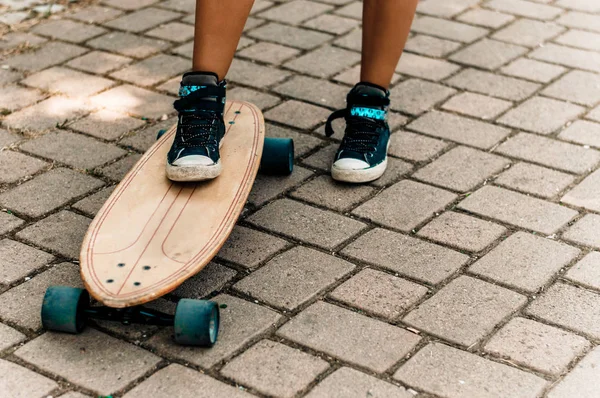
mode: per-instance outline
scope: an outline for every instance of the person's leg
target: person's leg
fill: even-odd
[[[177,181],[200,181],[217,177],[221,173],[220,147],[225,131],[223,117],[226,92],[225,76],[230,66],[247,18],[254,0],[196,0],[196,13],[193,62],[192,71],[185,74],[182,79],[179,93],[180,99],[173,104],[179,113],[177,129],[173,143],[167,157],[166,173],[169,179]]]
[[[387,151],[390,135],[390,131],[386,120],[390,102],[388,88],[408,35],[418,0],[364,0],[363,5],[363,35],[361,69],[361,81],[348,93],[346,109],[334,112],[327,121],[326,133],[329,137],[334,133],[331,122],[337,118],[344,117],[346,121],[345,135],[335,156],[331,169],[331,175],[335,180],[359,183],[372,181],[382,176],[387,166]]]

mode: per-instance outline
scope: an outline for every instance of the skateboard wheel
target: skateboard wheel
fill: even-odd
[[[210,347],[215,344],[218,335],[220,315],[217,303],[211,301],[187,299],[181,299],[176,308],[174,323],[175,340],[178,344]]]
[[[293,170],[294,154],[294,144],[292,139],[286,138],[265,138],[263,152],[260,164],[260,170],[262,173],[276,175],[287,175],[291,174]]]
[[[156,139],[159,140],[167,131],[166,129],[162,129],[158,131]]]
[[[43,300],[41,312],[42,324],[46,330],[58,331],[76,334],[81,332],[85,328],[86,320],[85,310],[89,307],[90,299],[88,292],[83,289],[64,286],[52,286],[47,289]]]

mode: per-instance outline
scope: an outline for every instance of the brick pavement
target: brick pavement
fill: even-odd
[[[343,96],[358,77],[361,3],[354,0],[257,0],[230,73],[230,97],[252,101],[264,109],[268,135],[294,137],[297,147],[296,172],[288,178],[259,176],[246,210],[228,243],[209,267],[154,305],[169,312],[179,297],[208,297],[228,306],[223,311],[221,339],[212,350],[175,346],[169,329],[96,323],[79,337],[42,331],[38,314],[43,291],[51,284],[80,285],[77,266],[78,246],[89,222],[118,181],[151,144],[158,129],[170,126],[179,75],[190,66],[194,0],[96,0],[40,5],[41,0],[0,0],[0,279],[0,397],[90,397],[98,394],[131,397],[367,397],[599,397],[600,369],[600,95],[600,6],[597,0],[423,0],[392,86],[392,135],[390,168],[381,180],[356,188],[333,183],[326,171],[340,135],[327,139],[323,133],[324,117],[343,104]]]

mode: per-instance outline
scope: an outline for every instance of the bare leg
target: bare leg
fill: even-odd
[[[193,71],[208,71],[216,73],[220,80],[224,78],[231,64],[246,21],[252,7],[254,0],[196,0],[195,34],[193,60]]]
[[[363,25],[361,71],[361,81],[369,82],[378,85],[387,89],[389,85],[407,39],[415,12],[418,0],[364,0],[363,5]]]

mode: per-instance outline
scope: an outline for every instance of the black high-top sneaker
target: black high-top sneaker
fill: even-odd
[[[223,118],[226,92],[226,81],[219,82],[216,74],[208,72],[190,72],[185,74],[182,79],[179,94],[180,98],[174,102],[174,107],[179,113],[177,129],[174,141],[168,154],[166,170],[168,178],[174,181],[201,181],[215,178],[221,173],[221,166],[219,150],[225,131],[225,127]]]
[[[335,156],[331,171],[332,178],[339,181],[358,183],[373,181],[382,176],[387,166],[387,152],[390,135],[389,127],[386,121],[388,108],[390,103],[388,91],[379,86],[361,81],[347,94],[347,108],[333,112],[328,119],[326,125],[326,135],[330,136],[334,134],[331,124],[333,120],[344,117],[346,121],[345,135]]]

